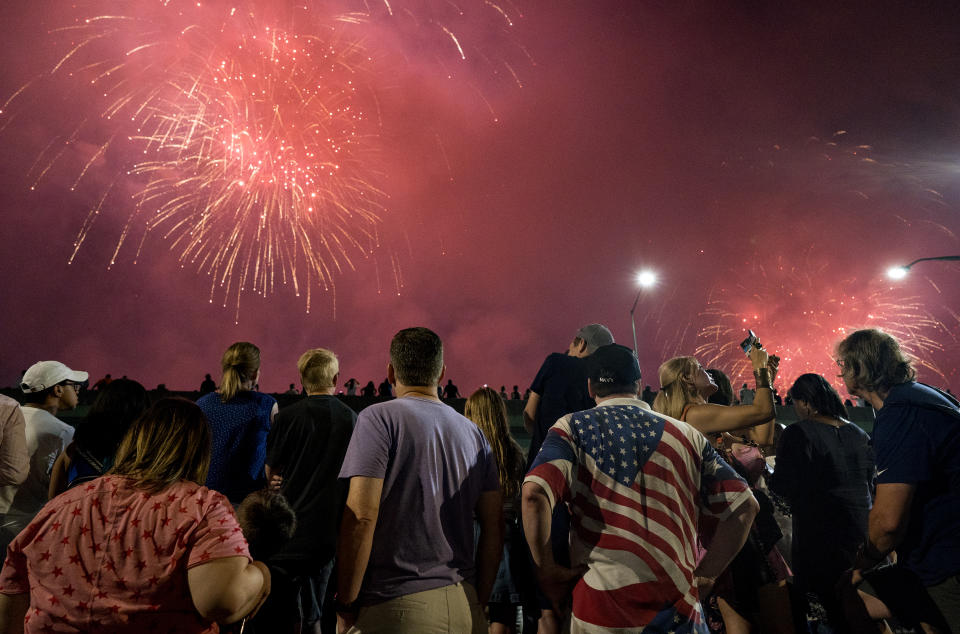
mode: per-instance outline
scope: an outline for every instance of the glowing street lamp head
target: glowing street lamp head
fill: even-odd
[[[888,269],[887,274],[889,278],[894,280],[898,280],[902,279],[906,277],[909,271],[908,267],[902,266],[895,266]]]
[[[637,273],[636,280],[638,285],[644,288],[652,287],[656,283],[657,279],[656,274],[648,270]]]

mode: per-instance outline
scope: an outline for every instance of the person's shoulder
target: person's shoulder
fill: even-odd
[[[337,395],[330,395],[328,399],[331,410],[344,414],[347,414],[356,419],[357,414],[352,408],[345,403]]]
[[[960,416],[957,403],[947,395],[927,385],[916,382],[907,382],[892,387],[883,402],[883,406],[877,413],[877,420],[888,420],[902,417],[906,411],[911,410],[922,409],[932,413],[940,412],[945,416]]]
[[[195,402],[201,409],[208,407],[220,401],[220,397],[219,393],[215,392],[211,392],[206,394],[199,397]]]
[[[9,408],[19,408],[20,404],[14,399],[5,395],[0,394],[0,408],[6,409]]]
[[[248,392],[252,398],[258,402],[271,405],[277,402],[275,398],[268,394],[262,392],[256,391]]]

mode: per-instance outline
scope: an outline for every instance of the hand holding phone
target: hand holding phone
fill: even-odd
[[[745,354],[750,355],[750,351],[755,347],[760,347],[758,339],[756,335],[753,330],[748,330],[748,334],[747,338],[742,341],[740,345]]]

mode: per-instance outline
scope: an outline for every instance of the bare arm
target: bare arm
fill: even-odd
[[[503,515],[502,499],[500,491],[487,491],[480,494],[475,511],[480,527],[480,532],[476,555],[476,589],[481,606],[486,604],[492,590],[503,552],[503,528],[504,524]]]
[[[239,620],[250,613],[261,604],[270,591],[270,574],[266,566],[261,562],[249,562],[246,557],[237,556],[216,559],[193,567],[188,570],[188,584],[193,604],[202,617],[222,623],[231,623]]]
[[[772,388],[757,386],[754,401],[751,405],[727,406],[711,404],[700,404],[692,406],[687,412],[686,421],[703,433],[729,432],[742,428],[749,428],[773,421],[776,414]],[[762,348],[752,348],[749,354],[754,372],[762,369],[769,370],[771,386],[776,376],[780,358],[770,355]],[[769,429],[763,429],[749,435],[760,444],[772,445],[773,431],[772,424]]]
[[[586,567],[575,569],[566,568],[554,562],[550,538],[552,513],[548,497],[541,486],[533,482],[526,482],[522,489],[522,518],[524,533],[534,561],[541,589],[553,604],[555,610],[565,615],[567,609],[567,603],[574,585],[586,571]]]
[[[0,485],[20,485],[25,481],[29,473],[29,455],[26,447],[25,424],[22,412],[18,406],[12,405],[9,410],[7,418],[3,424],[2,438],[0,438]]]
[[[48,490],[48,499],[53,499],[54,497],[67,490],[68,486],[68,472],[71,461],[68,455],[67,451],[63,451],[58,456],[52,468]]]
[[[775,413],[772,390],[768,388],[758,388],[754,402],[750,405],[728,406],[707,403],[694,405],[687,410],[686,421],[700,432],[705,434],[715,432],[728,432],[743,428],[753,427],[773,420]]]
[[[270,419],[271,425],[274,423],[276,415],[278,414],[278,404],[275,402],[272,407],[270,415]]]
[[[540,397],[537,393],[531,391],[523,411],[523,422],[527,433],[532,435],[534,431],[536,416],[538,410]]]
[[[759,510],[759,506],[755,498],[751,495],[749,500],[743,503],[729,516],[719,523],[709,549],[695,571],[695,582],[702,591],[709,591],[716,579],[727,567],[743,546],[746,540],[755,517]]]
[[[338,600],[345,604],[352,603],[358,597],[369,560],[378,516],[383,484],[383,479],[355,476],[350,481],[345,511],[341,526],[339,543],[337,551],[338,573]]]
[[[890,483],[877,485],[876,497],[869,516],[869,526],[868,530],[870,543],[879,553],[885,555],[897,547],[906,533],[909,519],[909,513],[915,491],[915,486],[910,484]]]
[[[0,634],[23,634],[24,630],[24,619],[29,606],[29,593],[23,593],[14,595],[0,594]]]

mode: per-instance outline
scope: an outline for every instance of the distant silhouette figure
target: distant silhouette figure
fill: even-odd
[[[343,386],[347,389],[346,394],[349,396],[355,396],[357,391],[357,387],[359,386],[359,382],[354,378],[350,378]]]
[[[523,400],[528,400],[531,392],[531,389],[528,387],[525,391],[523,396]]]
[[[289,388],[286,392],[286,394],[291,395],[298,395],[299,393],[295,387],[295,383],[291,383],[290,385],[289,383]]]
[[[383,382],[379,385],[378,390],[378,396],[381,398],[393,398],[392,387],[386,377]]]
[[[508,394],[506,391],[505,386],[502,385],[499,394],[501,398],[501,399],[506,400],[508,399]]]
[[[457,386],[452,383],[452,379],[450,379],[445,387],[443,391],[443,399],[453,399],[460,398],[460,394]]]
[[[656,394],[649,385],[645,385],[641,396],[641,400],[645,401],[648,405],[652,405],[653,400]]]
[[[211,374],[207,373],[205,377],[200,386],[200,391],[201,395],[203,395],[216,391],[216,386],[215,382],[211,379]]]
[[[518,385],[514,385],[512,391],[510,395],[511,400],[519,400],[521,399],[521,395],[518,388]]]
[[[112,382],[111,374],[107,373],[106,375],[95,383],[92,388],[93,391],[99,391],[104,388]]]
[[[361,391],[361,395],[366,398],[376,398],[376,387],[373,381],[371,380],[363,387]]]

